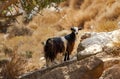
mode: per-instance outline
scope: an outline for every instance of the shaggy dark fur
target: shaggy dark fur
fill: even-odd
[[[45,47],[44,45],[45,57],[46,59],[50,59],[52,61],[55,59],[58,53],[61,53],[65,51],[64,42],[60,39],[62,38],[49,38],[47,41]]]

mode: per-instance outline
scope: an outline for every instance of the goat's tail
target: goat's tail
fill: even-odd
[[[45,46],[44,47],[45,57],[46,59],[50,59],[52,61],[55,59],[56,55],[54,48],[53,42],[52,39],[49,38],[46,42]]]

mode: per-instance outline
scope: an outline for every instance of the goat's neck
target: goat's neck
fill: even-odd
[[[74,32],[69,33],[71,34],[65,36],[65,40],[66,39],[69,41],[75,41],[76,40],[76,36]]]
[[[73,32],[70,34],[71,38],[77,39],[76,38],[76,36],[74,32]]]

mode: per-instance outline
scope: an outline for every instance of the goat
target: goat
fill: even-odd
[[[65,36],[60,37],[56,37],[47,39],[46,43],[44,47],[44,50],[45,54],[44,55],[46,60],[46,64],[48,67],[48,63],[49,61],[53,62],[57,56],[59,52],[60,53],[61,53],[66,56],[64,56],[64,61],[66,61],[70,59],[69,55],[70,55],[73,49],[75,43],[76,37],[76,36],[78,33],[78,31],[82,29],[82,27],[78,28],[79,27],[72,27],[71,30],[72,32],[69,34]]]

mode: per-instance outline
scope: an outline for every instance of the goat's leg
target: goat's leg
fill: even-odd
[[[70,60],[69,53],[68,51],[67,54],[67,60]]]
[[[53,65],[53,61],[51,61],[48,57],[46,60],[46,67],[49,67]]]
[[[46,67],[49,67],[50,60],[47,58],[46,59]]]
[[[64,57],[64,61],[68,60],[67,59],[67,52],[66,52]]]

